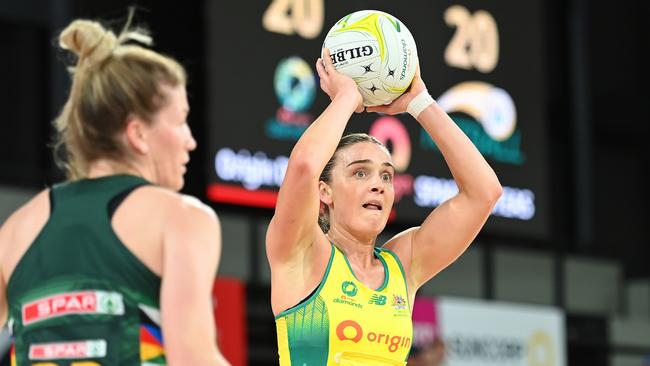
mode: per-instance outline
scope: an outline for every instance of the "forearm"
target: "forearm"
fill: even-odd
[[[470,140],[438,104],[433,103],[419,114],[417,120],[428,133],[440,150],[458,186],[459,191],[473,197],[487,197],[491,199],[500,195],[501,187],[496,174]]]
[[[358,102],[354,96],[349,96],[341,94],[337,96],[316,120],[307,129],[293,148],[290,159],[290,164],[297,162],[308,165],[318,175],[334,153],[337,145],[341,138],[348,121],[358,104]]]
[[[205,366],[226,366],[230,365],[226,359],[217,351],[209,351],[202,349],[195,348],[191,349],[182,350],[182,354],[171,357],[167,357],[168,366],[184,366],[188,365]]]
[[[188,323],[172,332],[168,332],[164,334],[165,340],[165,350],[166,356],[169,366],[202,365],[211,366],[220,365],[228,365],[218,349],[217,344],[216,336],[212,326],[206,326],[205,322],[213,323],[215,320],[205,318],[200,325],[195,319],[189,319]]]
[[[205,323],[198,325],[197,319],[191,317],[186,324],[170,327],[171,324],[167,324],[167,328],[163,327],[163,333],[166,359],[169,366],[200,365],[220,365],[216,362],[222,357],[217,348],[216,336],[212,326],[205,327]],[[205,319],[204,322],[213,321],[212,319]]]

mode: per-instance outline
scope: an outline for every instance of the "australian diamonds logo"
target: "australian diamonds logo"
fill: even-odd
[[[356,285],[353,281],[343,281],[341,285],[341,289],[342,295],[338,298],[334,298],[332,302],[353,306],[360,309],[364,308],[362,304],[357,303],[357,301],[354,297],[357,295],[358,289]]]
[[[344,294],[348,296],[353,297],[357,294],[358,290],[356,285],[354,282],[350,281],[343,281],[341,287],[343,294]]]
[[[400,295],[393,295],[393,298],[391,306],[397,310],[401,310],[406,309],[406,300]]]

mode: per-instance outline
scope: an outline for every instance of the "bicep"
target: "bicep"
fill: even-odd
[[[413,233],[412,244],[412,268],[413,282],[419,287],[453,262],[463,253],[475,238],[489,216],[492,206],[489,202],[478,202],[461,193],[445,202],[430,213],[421,226]]]
[[[267,254],[271,263],[275,261],[286,261],[299,254],[300,249],[314,242],[316,230],[318,226],[318,218],[320,201],[318,195],[318,181],[309,177],[315,174],[298,165],[294,166],[290,165],[279,192],[274,215],[269,225],[266,236],[266,242]]]

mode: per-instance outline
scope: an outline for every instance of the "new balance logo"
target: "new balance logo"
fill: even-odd
[[[370,299],[368,303],[377,305],[382,306],[386,304],[387,297],[383,295],[374,294]]]

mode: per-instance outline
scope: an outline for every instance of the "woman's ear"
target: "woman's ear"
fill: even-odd
[[[330,186],[326,183],[320,180],[319,185],[319,198],[322,203],[326,205],[331,205],[333,201],[332,198],[331,190]]]
[[[130,117],[128,121],[126,126],[125,133],[126,140],[128,147],[132,149],[139,155],[144,155],[149,152],[148,137],[148,125],[138,117]]]

